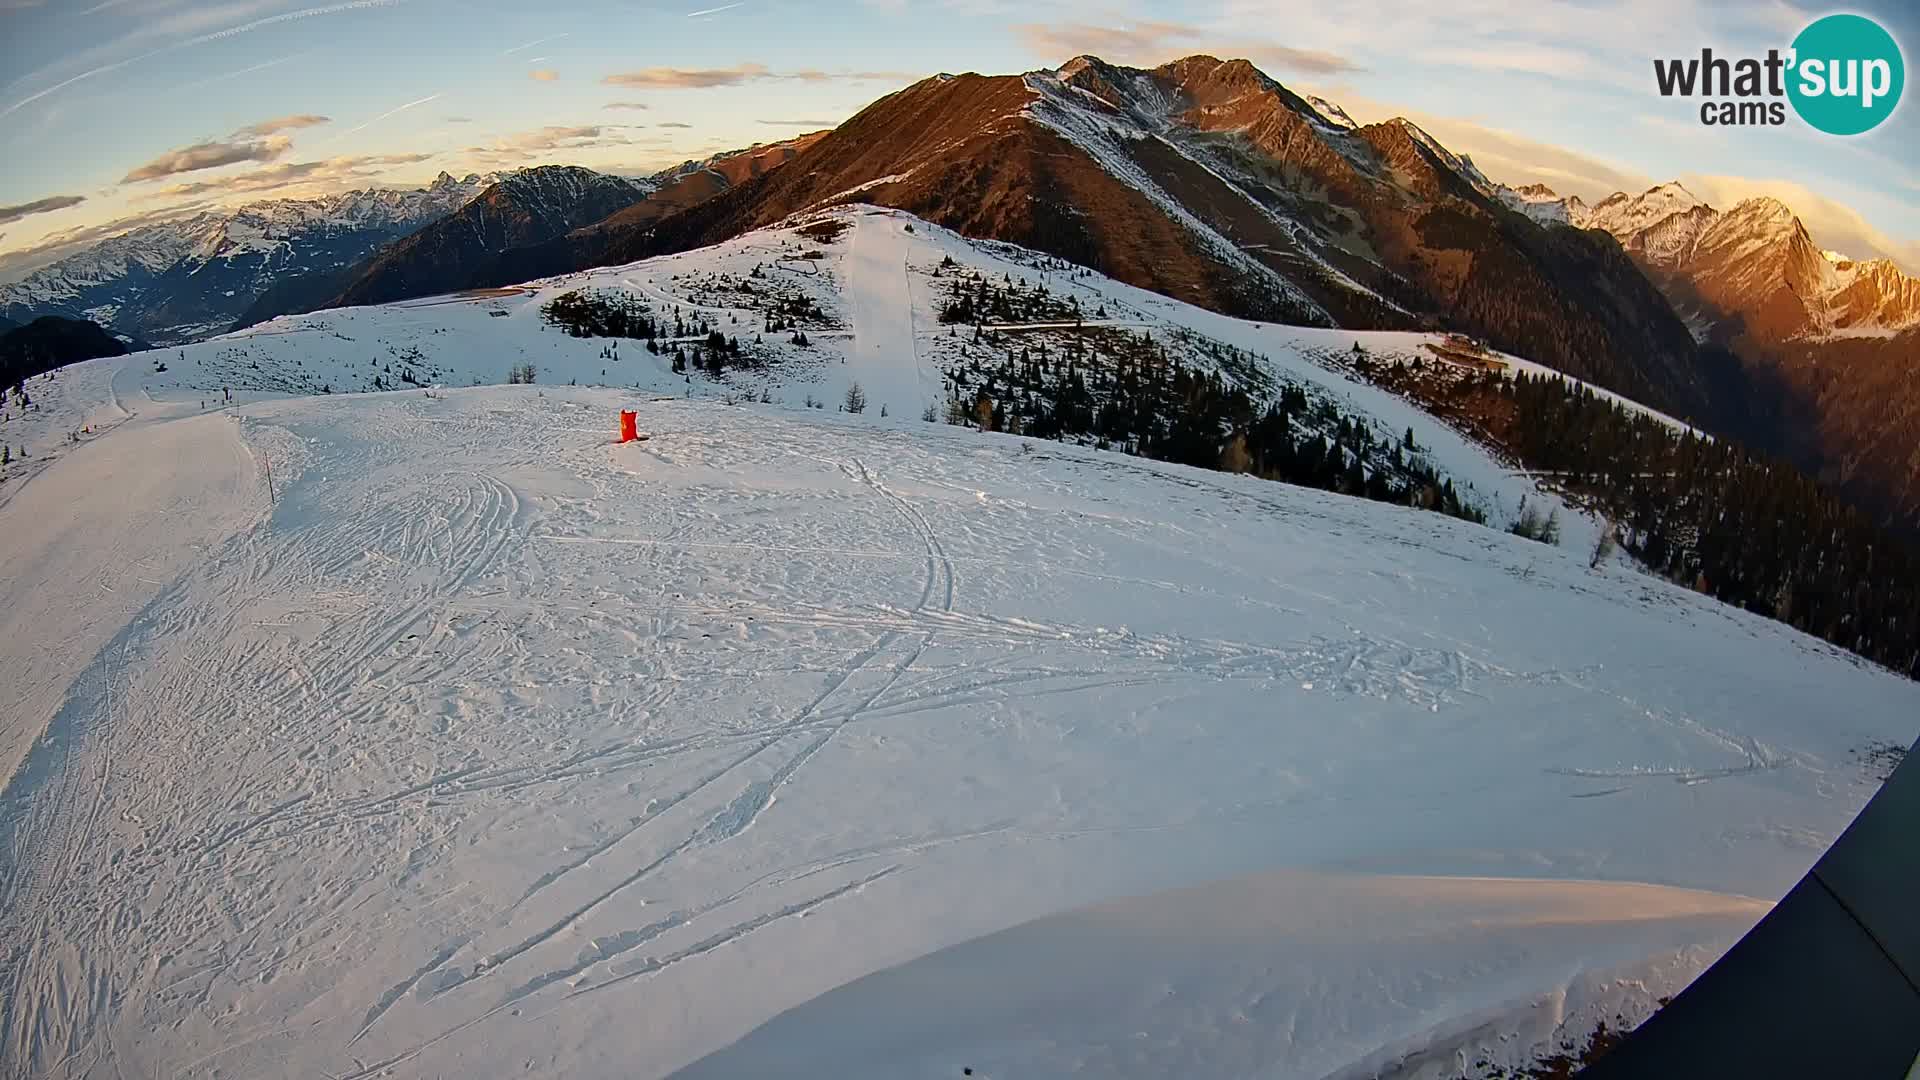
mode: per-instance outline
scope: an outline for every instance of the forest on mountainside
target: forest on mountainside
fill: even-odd
[[[1356,353],[1344,359],[1360,375],[1406,395],[1529,469],[1543,483],[1612,521],[1620,544],[1651,571],[1721,601],[1773,618],[1909,676],[1920,679],[1920,553],[1905,539],[1878,526],[1872,518],[1786,462],[1728,439],[1703,436],[1602,396],[1589,387],[1552,375],[1468,372],[1438,361],[1386,360]]]

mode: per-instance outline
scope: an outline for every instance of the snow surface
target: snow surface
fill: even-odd
[[[1263,1076],[1282,1061],[1291,1075],[1361,1078],[1462,1075],[1462,1061],[1517,1070],[1587,1036],[1597,1023],[1647,1015],[1661,990],[1685,981],[1767,909],[1764,902],[1655,886],[1512,879],[1410,877],[1286,871],[1105,904],[1050,917],[937,952],[822,995],[677,1075],[683,1079],[776,1075],[946,1078],[967,1067],[979,1078]],[[1449,1020],[1413,1039],[1383,1049],[1372,1043],[1380,1026],[1415,1024],[1438,1014]],[[1460,1013],[1462,983],[1478,985],[1495,1004],[1483,1011]],[[1664,938],[1669,948],[1649,957],[1649,946]],[[1299,1046],[1302,1026],[1317,1034]]]
[[[897,1029],[852,1031],[843,995],[825,997],[733,1051],[792,1062],[829,1051],[850,1075],[950,1075],[971,1061],[1026,1077],[1078,1062],[1194,1076],[1306,1076],[1544,1037],[1557,1023],[1672,992],[1798,878],[1873,792],[1855,749],[1913,739],[1920,689],[1820,642],[1649,577],[1438,515],[1077,447],[923,423],[896,396],[939,387],[931,281],[940,257],[1014,276],[1051,273],[1030,252],[967,242],[901,215],[843,211],[853,230],[809,261],[791,230],[495,295],[303,316],[181,350],[80,364],[35,394],[52,414],[119,420],[35,473],[0,485],[1,758],[0,1069],[16,1075],[665,1076],[727,1047],[778,1015],[878,971],[923,988],[946,970],[996,972],[991,1000],[900,995]],[[542,299],[585,285],[715,302],[714,274],[754,267],[813,292],[832,327],[739,383],[686,382],[629,341],[619,361],[539,323]],[[1266,351],[1274,377],[1306,379],[1395,431],[1412,423],[1442,466],[1499,500],[1526,484],[1413,408],[1313,361],[1357,335],[1244,324],[1090,276],[1052,276],[1121,321],[1176,326]],[[348,383],[402,352],[454,389],[289,398],[302,381]],[[790,407],[857,378],[872,389],[864,417]],[[459,387],[536,357],[542,385]],[[638,408],[650,441],[613,444],[618,409]],[[1124,1012],[1096,1016],[1070,963]],[[1421,335],[1359,335],[1369,349],[1417,348]],[[553,385],[619,365],[615,387]],[[996,1022],[996,1000],[1020,1005],[1024,1035]],[[985,936],[1024,925],[1015,956]],[[244,403],[202,410],[226,380]]]
[[[943,402],[945,373],[965,360],[956,328],[938,323],[944,260],[999,280],[1044,282],[1054,294],[1077,298],[1089,324],[1143,330],[1169,342],[1177,332],[1252,351],[1273,381],[1300,384],[1375,422],[1381,437],[1396,438],[1412,427],[1427,456],[1502,526],[1516,514],[1521,496],[1540,499],[1531,479],[1491,459],[1478,445],[1404,400],[1353,378],[1329,361],[1359,342],[1377,358],[1433,359],[1426,346],[1444,335],[1306,328],[1231,318],[1090,273],[1012,245],[976,242],[899,211],[856,205],[804,218],[845,222],[849,229],[838,241],[820,246],[788,226],[760,230],[709,249],[531,283],[526,289],[422,299],[394,305],[284,317],[226,337],[163,352],[171,371],[139,380],[157,394],[218,396],[229,385],[244,399],[268,393],[362,390],[377,372],[391,385],[410,350],[437,365],[432,380],[454,385],[503,382],[514,363],[535,363],[541,383],[621,386],[677,395],[738,400],[766,396],[795,406],[810,398],[835,409],[851,383],[861,382],[873,410],[911,418]],[[758,267],[757,288],[810,298],[827,314],[827,327],[807,327],[810,347],[791,347],[785,333],[766,333],[756,348],[772,359],[764,370],[730,370],[722,382],[670,373],[670,360],[625,341],[616,362],[601,356],[606,339],[574,339],[543,323],[539,309],[558,295],[575,290],[631,295],[663,315],[675,310],[712,321],[724,333],[749,342],[761,327],[760,316],[724,284],[744,281]],[[1563,509],[1572,548],[1590,543],[1592,525]],[[1203,353],[1185,357],[1196,366],[1212,363]]]

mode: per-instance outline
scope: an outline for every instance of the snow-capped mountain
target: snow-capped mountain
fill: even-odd
[[[1538,220],[1607,231],[1650,275],[1701,334],[1744,335],[1763,342],[1897,333],[1920,325],[1920,282],[1886,259],[1858,260],[1819,248],[1790,206],[1772,197],[1751,197],[1722,212],[1676,182],[1667,182],[1635,195],[1616,193],[1588,208],[1576,198],[1561,199],[1543,185],[1501,190],[1500,200]]]
[[[602,219],[648,196],[658,186],[656,181],[627,179],[571,165],[526,168],[506,175],[457,210],[382,249],[343,276],[327,302],[337,304],[369,304],[451,291],[473,284],[472,275],[496,253],[507,248],[539,242]],[[255,311],[256,318],[280,313]]]
[[[1542,224],[1569,224],[1574,217],[1586,215],[1588,208],[1576,195],[1563,199],[1544,184],[1534,183],[1517,187],[1498,186],[1495,193],[1498,200],[1509,208],[1522,213]]]
[[[55,314],[91,319],[113,331],[164,345],[193,340],[226,330],[270,285],[288,278],[335,271],[355,264],[380,247],[456,210],[486,189],[495,177],[475,175],[459,178],[443,173],[426,187],[411,190],[363,189],[308,200],[270,200],[148,226],[105,240],[0,289],[0,312],[18,320],[30,315]]]
[[[1710,402],[1686,327],[1615,245],[1576,232],[1515,227],[1493,197],[1498,188],[1473,164],[1406,120],[1360,126],[1332,103],[1308,101],[1246,62],[1195,56],[1146,70],[1081,56],[1058,67],[1016,75],[937,75],[878,100],[798,154],[793,165],[675,216],[598,228],[503,258],[496,284],[705,246],[813,207],[858,200],[904,209],[969,235],[1018,243],[1215,311],[1312,325],[1383,329],[1451,325],[1678,413],[1701,414]]]

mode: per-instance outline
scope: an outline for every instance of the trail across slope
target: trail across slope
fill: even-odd
[[[27,1075],[666,1075],[835,986],[981,935],[1087,904],[1280,868],[1645,881],[1764,898],[1798,878],[1872,791],[1850,752],[1871,740],[1911,739],[1920,690],[1775,624],[1630,573],[1588,571],[1584,558],[1437,516],[1255,480],[924,423],[539,386],[303,399],[247,406],[240,432],[281,483],[270,520],[195,557],[104,656],[94,738],[63,742],[62,766],[17,795],[28,829],[16,865],[36,867],[8,907],[4,1073]],[[1363,1046],[1386,1046],[1541,988],[1470,965],[1423,978],[1429,1008],[1385,1012],[1336,1001],[1269,1066],[1280,1076]],[[1608,953],[1673,951],[1671,928],[1607,932]],[[213,418],[165,424],[190,462],[214,453]],[[653,440],[614,446],[614,414],[637,405]],[[35,636],[0,637],[9,672],[27,669]],[[130,500],[117,469],[101,469],[99,498]]]
[[[231,416],[208,415],[155,423],[133,423],[70,450],[0,508],[0,641],[0,681],[9,702],[0,717],[0,910],[0,1036],[10,1068],[47,1064],[71,1052],[104,1016],[125,955],[112,951],[113,929],[96,921],[102,900],[91,885],[102,864],[124,854],[111,805],[125,809],[151,798],[152,768],[122,754],[121,746],[141,742],[154,700],[133,692],[144,647],[168,628],[154,610],[178,581],[255,518],[266,498]],[[193,721],[217,726],[227,718],[195,714]]]
[[[939,385],[926,386],[915,340],[914,307],[907,262],[913,249],[909,220],[874,213],[863,218],[852,232],[849,251],[841,267],[852,308],[854,336],[846,359],[846,382],[859,381],[875,413],[885,404],[892,414],[918,418],[923,407],[941,396]]]

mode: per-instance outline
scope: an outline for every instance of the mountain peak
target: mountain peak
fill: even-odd
[[[1772,196],[1763,195],[1745,198],[1736,204],[1728,214],[1756,221],[1775,221],[1783,224],[1796,218],[1793,210],[1783,202]]]
[[[1657,197],[1671,199],[1683,199],[1695,204],[1704,202],[1687,189],[1677,179],[1658,184],[1648,189],[1642,197]]]
[[[1099,57],[1088,54],[1082,54],[1073,58],[1055,70],[1055,76],[1062,81],[1069,81],[1082,72],[1088,70],[1103,71],[1111,67]]]

